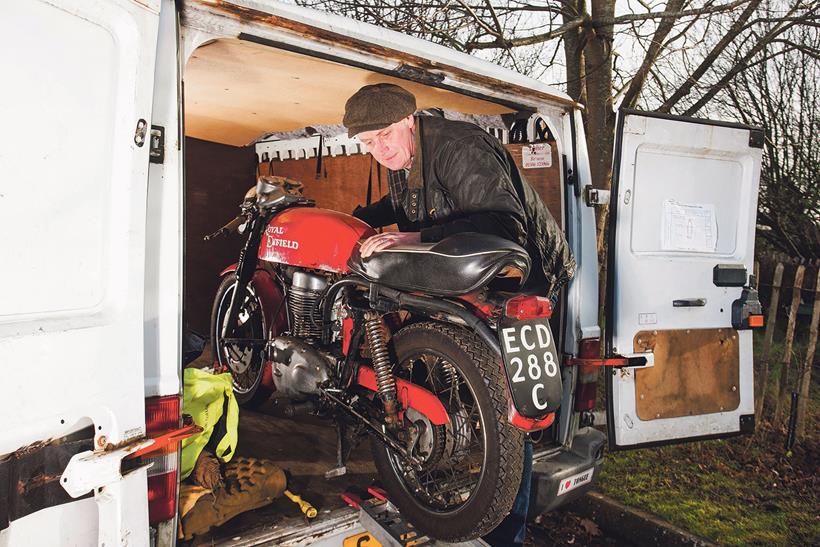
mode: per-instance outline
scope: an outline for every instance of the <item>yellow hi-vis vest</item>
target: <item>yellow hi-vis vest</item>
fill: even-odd
[[[184,384],[183,391],[183,413],[191,415],[195,424],[203,428],[202,432],[182,440],[182,467],[181,481],[190,475],[203,448],[208,444],[217,425],[224,416],[224,433],[221,439],[217,439],[215,454],[221,461],[228,462],[234,455],[238,439],[238,424],[239,408],[232,390],[232,381],[230,373],[214,375],[195,368],[185,368],[183,375]],[[222,433],[222,427],[217,429]]]

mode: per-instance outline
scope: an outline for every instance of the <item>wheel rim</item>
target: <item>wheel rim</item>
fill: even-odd
[[[487,447],[485,420],[472,387],[456,365],[449,362],[444,356],[429,350],[423,350],[412,354],[400,363],[401,370],[410,374],[414,383],[421,385],[437,395],[444,405],[450,418],[450,423],[444,426],[433,426],[420,413],[408,412],[407,419],[414,421],[423,429],[412,455],[423,462],[420,468],[414,468],[399,455],[388,449],[388,458],[399,481],[410,496],[427,510],[440,513],[450,513],[460,510],[474,497],[483,477],[486,465]]]
[[[218,324],[220,329],[216,332],[218,347],[217,355],[220,367],[231,371],[233,390],[239,396],[250,393],[257,387],[261,377],[263,361],[261,353],[259,349],[238,344],[227,344],[222,341],[221,332],[227,321],[227,315],[236,285],[232,284],[223,294],[219,304]],[[239,338],[259,339],[263,338],[265,331],[264,318],[258,298],[252,286],[248,285],[246,297],[239,310],[237,327],[232,337]]]

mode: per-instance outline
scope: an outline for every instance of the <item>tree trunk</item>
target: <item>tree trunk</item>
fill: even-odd
[[[805,266],[799,265],[796,272],[793,286],[792,299],[787,326],[783,358],[781,366],[779,394],[776,404],[773,425],[778,426],[782,415],[783,403],[787,395],[789,370],[792,356],[793,340],[798,306],[800,301],[801,291],[805,270]]]
[[[818,336],[818,323],[820,323],[820,270],[818,270],[818,274],[815,286],[815,298],[810,329],[810,337],[804,362],[802,372],[800,383],[800,396],[798,405],[796,430],[798,438],[802,439],[805,435],[806,425],[806,409],[810,395],[811,375],[812,368]]]
[[[612,24],[602,24],[601,20],[610,20],[614,16],[615,0],[592,0],[592,27],[586,29],[586,46],[584,52],[587,100],[586,107],[586,139],[590,162],[591,182],[594,187],[609,190],[611,186],[615,117],[612,94],[612,56],[613,28]],[[607,258],[606,253],[606,230],[609,208],[601,207],[598,212],[597,222],[599,270],[599,324],[603,325],[603,310],[606,299]]]
[[[566,61],[567,81],[567,92],[572,99],[583,104],[586,103],[585,77],[583,47],[584,32],[583,28],[575,28],[566,32],[564,36],[564,49]],[[562,14],[563,22],[567,23],[577,18],[579,14],[586,13],[585,0],[574,0],[574,2],[568,2]]]

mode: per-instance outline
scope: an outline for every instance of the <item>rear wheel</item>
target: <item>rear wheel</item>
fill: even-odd
[[[521,479],[523,463],[523,434],[509,424],[507,417],[507,400],[499,357],[475,334],[456,326],[431,323],[418,323],[401,329],[392,339],[398,366],[397,372],[436,394],[449,412],[450,423],[444,426],[434,426],[419,412],[409,408],[404,418],[418,427],[419,435],[412,454],[422,465],[414,467],[373,436],[372,448],[377,469],[391,500],[420,531],[435,538],[447,541],[462,541],[478,537],[494,529],[511,509]]]
[[[234,394],[240,406],[255,407],[265,402],[273,392],[266,386],[262,385],[265,362],[263,352],[263,346],[238,343],[225,343],[222,337],[222,329],[226,322],[228,312],[236,285],[236,277],[233,272],[224,277],[218,289],[214,300],[211,317],[211,336],[214,359],[220,369],[231,372]],[[254,286],[250,282],[244,301],[240,307],[234,332],[230,337],[254,340],[263,340],[267,333],[264,315],[260,301]]]

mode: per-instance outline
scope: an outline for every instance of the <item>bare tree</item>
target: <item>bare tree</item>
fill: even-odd
[[[338,13],[430,40],[464,52],[477,54],[537,78],[548,78],[552,67],[564,65],[561,78],[551,83],[562,86],[572,98],[585,105],[583,113],[592,180],[592,185],[609,190],[616,116],[614,106],[619,99],[623,106],[691,115],[699,113],[744,72],[772,55],[768,45],[784,41],[784,34],[800,26],[817,33],[819,4],[816,0],[592,0],[410,0],[294,0],[300,4]],[[606,262],[603,245],[607,213],[605,209],[599,213],[599,263],[603,274]],[[804,47],[796,42],[791,48]]]
[[[756,62],[747,62],[746,68],[738,73],[714,99],[712,107],[720,110],[724,116],[765,128],[766,135],[758,215],[758,238],[762,246],[797,257],[812,259],[820,258],[820,32],[810,27],[793,27],[760,50]],[[735,54],[739,59],[735,64],[744,62],[748,52],[741,50]]]

